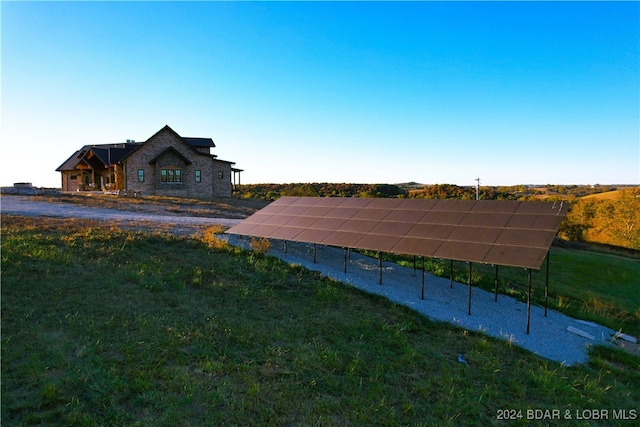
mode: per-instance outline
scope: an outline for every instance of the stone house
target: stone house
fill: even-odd
[[[182,137],[169,127],[165,126],[143,143],[132,141],[118,144],[84,145],[55,170],[61,172],[62,184],[62,191],[116,191],[137,192],[147,195],[154,195],[184,197],[230,197],[237,178],[239,186],[241,169],[233,168],[234,162],[218,159],[216,155],[210,154],[215,145],[211,138],[196,138]]]

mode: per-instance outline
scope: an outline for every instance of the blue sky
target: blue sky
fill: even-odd
[[[550,184],[640,184],[640,11],[639,2],[408,2],[404,3],[286,2],[2,2],[2,111],[0,185],[26,181],[38,186],[60,187],[60,178],[55,169],[81,145],[145,140],[167,124],[183,136],[214,138],[218,158],[237,162],[244,183],[329,182],[382,183],[416,182],[473,185],[479,176],[483,185]]]

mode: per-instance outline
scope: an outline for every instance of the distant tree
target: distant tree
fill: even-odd
[[[613,235],[620,240],[622,246],[629,247],[635,249],[640,249],[640,188],[623,190],[619,199],[609,200],[605,200],[604,213],[604,222],[607,227],[611,229]]]
[[[571,203],[568,213],[559,230],[559,236],[564,239],[572,241],[586,241],[586,232],[593,227],[591,221],[594,215],[593,204],[591,203],[587,203],[583,200],[578,200],[578,201]]]

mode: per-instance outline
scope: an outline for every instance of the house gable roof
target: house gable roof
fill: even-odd
[[[150,159],[149,164],[154,164],[162,157],[169,153],[171,153],[175,155],[185,162],[185,164],[190,165],[192,162],[173,147],[169,146],[161,152],[151,160]]]
[[[168,132],[174,135],[178,139],[185,143],[195,154],[199,155],[203,155],[211,157],[217,157],[210,154],[203,153],[197,150],[198,147],[216,147],[211,138],[183,138],[169,126],[165,124],[165,126],[149,138],[136,149],[143,145],[147,142],[154,138],[158,135],[164,132]],[[133,152],[128,153],[119,160],[122,161],[132,153],[136,150],[131,151]]]
[[[186,137],[182,137],[183,140],[188,144],[193,147],[216,147],[215,144],[211,138],[198,138]]]
[[[81,162],[82,155],[84,154],[82,150],[78,150],[61,164],[56,170],[60,172],[65,171],[70,171],[75,170],[77,165]]]
[[[88,158],[95,157],[100,160],[100,162],[106,166],[110,164],[118,163],[123,158],[138,147],[141,144],[133,143],[109,144],[85,145],[79,150],[78,150],[56,169],[56,171],[72,171],[78,169],[77,166],[84,161],[86,163]]]

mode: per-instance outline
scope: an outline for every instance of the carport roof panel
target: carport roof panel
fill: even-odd
[[[356,243],[356,248],[366,249],[379,251],[386,252],[391,252],[392,248],[402,239],[402,236],[397,236],[377,234],[364,234]]]
[[[493,244],[504,229],[501,228],[481,227],[463,226],[457,226],[446,239],[449,241],[468,242]]]
[[[337,230],[341,225],[347,221],[346,219],[342,218],[330,218],[326,217],[324,218],[320,218],[315,221],[312,226],[308,227],[311,229],[317,229],[333,231]]]
[[[445,241],[443,240],[412,237],[404,237],[393,246],[391,252],[397,253],[410,254],[422,256],[431,257],[442,243]]]
[[[345,198],[333,197],[320,197],[316,198],[310,197],[307,199],[315,199],[314,203],[313,201],[313,206],[322,207],[331,207],[333,208],[339,205],[343,202],[344,202]]]
[[[505,201],[483,200],[475,201],[475,204],[473,206],[473,212],[478,213],[505,213],[509,214],[514,213],[520,204],[520,202],[516,201]]]
[[[368,232],[376,226],[380,221],[357,219],[352,218],[347,220],[336,229],[339,231],[346,231],[364,234]]]
[[[328,230],[310,229],[303,229],[296,237],[293,241],[296,241],[310,243],[320,243],[328,236],[333,232]]]
[[[263,215],[269,214],[269,215],[278,213],[279,212],[283,209],[289,205],[281,203],[276,203],[279,201],[275,201],[260,210],[260,211],[256,212],[256,214],[265,214]]]
[[[483,262],[485,257],[491,248],[492,244],[483,243],[461,242],[447,240],[442,243],[434,253],[433,256],[437,258],[474,262]]]
[[[521,246],[543,248],[548,248],[551,244],[555,236],[555,232],[523,229],[503,229],[500,235],[495,242],[498,245]]]
[[[257,227],[257,224],[248,222],[246,220],[244,221],[239,223],[230,228],[230,229],[226,232],[231,234],[250,235],[252,230]]]
[[[410,223],[415,223],[420,221],[425,215],[425,211],[415,210],[399,209],[395,209],[390,211],[383,221],[396,221]]]
[[[406,235],[408,231],[412,228],[413,224],[409,222],[387,221],[380,221],[366,234],[378,234],[388,236],[395,236],[402,237]]]
[[[397,208],[402,203],[403,199],[379,198],[373,198],[371,199],[354,199],[357,200],[362,200],[364,204],[360,205],[355,203],[351,206],[362,208],[365,208],[372,209],[372,208],[392,210]]]
[[[553,215],[558,216],[564,214],[568,211],[569,203],[559,202],[550,203],[546,202],[521,202],[514,213],[519,214]]]
[[[443,211],[462,212],[466,212],[472,209],[472,208],[475,203],[475,201],[445,199],[437,201],[439,202],[432,206],[430,210],[433,211]]]
[[[302,206],[307,207],[315,205],[318,201],[313,198],[305,197],[290,197],[291,201],[291,202],[286,204],[293,206]],[[287,203],[287,200],[284,200],[283,203]]]
[[[357,232],[343,231],[334,231],[327,236],[319,243],[332,246],[342,247],[355,248],[357,242],[362,236],[362,234]]]
[[[259,211],[244,220],[243,223],[261,224],[265,221],[268,220],[274,216],[274,215],[266,213]]]
[[[416,223],[407,234],[407,236],[421,238],[429,238],[441,240],[446,240],[447,238],[452,232],[456,227],[455,225],[439,224],[432,224]]]
[[[484,259],[485,263],[498,265],[539,269],[547,254],[548,248],[534,248],[518,246],[494,245],[487,254]]]
[[[308,228],[312,226],[316,221],[317,223],[318,218],[313,216],[297,216],[285,223],[289,227],[295,227]]]
[[[352,207],[345,207],[339,206],[341,207],[336,207],[330,211],[325,215],[326,217],[337,218],[342,218],[346,219],[351,218],[358,213],[359,209]]]
[[[303,211],[301,215],[305,216],[320,217],[324,216],[328,213],[334,208],[330,206],[310,206],[304,211]]]
[[[284,226],[286,227],[281,227],[276,230],[272,231],[269,237],[271,238],[283,240],[295,240],[295,237],[303,231],[305,230],[305,228],[297,227],[292,227]]]
[[[514,214],[504,228],[540,230],[544,230],[557,232],[558,229],[565,216],[550,215],[542,214],[544,215],[528,214]]]
[[[273,232],[280,228],[281,226],[260,224],[252,228],[249,235],[259,237],[271,238]]]
[[[374,220],[381,220],[385,218],[389,214],[389,210],[376,208],[377,209],[371,208],[363,208],[356,213],[351,219]]]
[[[374,201],[379,199],[357,198],[328,198],[330,199],[334,199],[338,201],[337,206],[344,207],[348,207],[360,209],[367,207]]]
[[[290,240],[442,258],[533,268],[539,268],[568,209],[568,204],[536,202],[389,199],[282,197],[229,230],[229,234],[241,234]]]
[[[284,225],[293,220],[295,220],[300,217],[298,217],[293,215],[272,215],[267,218],[262,220],[262,222],[258,225],[275,225],[280,226]]]
[[[412,210],[417,210],[425,212],[431,210],[435,204],[439,203],[439,200],[433,199],[400,199],[402,200],[397,209]]]
[[[459,224],[462,219],[466,216],[466,212],[444,211],[428,211],[419,222],[429,224],[440,224],[455,225]]]
[[[309,208],[309,206],[297,205],[291,205],[286,207],[277,213],[277,215],[294,215],[298,216],[300,215]]]
[[[512,216],[510,213],[501,213],[479,212],[468,212],[461,220],[459,224],[463,226],[493,227],[504,227],[508,223]]]

